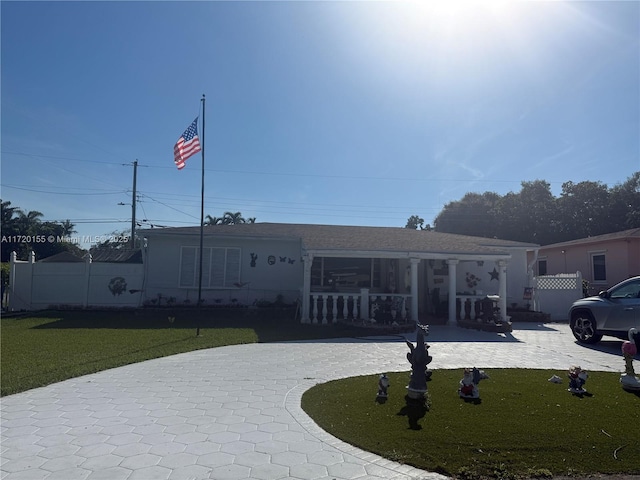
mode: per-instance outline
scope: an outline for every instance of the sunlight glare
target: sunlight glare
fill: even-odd
[[[460,41],[464,38],[474,37],[477,33],[486,36],[493,36],[499,30],[507,27],[512,20],[515,11],[513,7],[519,3],[515,1],[497,0],[436,0],[428,2],[411,2],[415,15],[415,22],[420,23],[448,38],[455,37]]]

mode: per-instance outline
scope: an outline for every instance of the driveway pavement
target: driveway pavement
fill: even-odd
[[[299,407],[302,393],[317,383],[349,376],[409,370],[404,336],[301,342],[240,345],[191,352],[109,370],[2,398],[1,403],[0,480],[79,480],[304,479],[441,479],[446,477],[402,465],[348,445],[321,430]],[[620,352],[621,341],[606,340],[593,349],[576,344],[566,324],[515,324],[513,334],[500,335],[445,326],[432,326],[428,339],[433,369],[475,366],[487,369],[506,367],[557,369],[560,376],[574,363],[593,371],[623,371],[624,364]],[[407,338],[415,343],[414,334]]]

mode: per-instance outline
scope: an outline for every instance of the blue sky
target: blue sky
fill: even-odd
[[[40,210],[47,220],[71,219],[80,235],[100,235],[130,227],[131,204],[132,162],[138,159],[138,218],[144,225],[199,226],[201,155],[191,156],[182,172],[174,167],[172,149],[179,136],[199,113],[201,96],[206,93],[205,168],[205,212],[217,217],[229,210],[270,222],[403,226],[413,213],[430,223],[446,204],[470,192],[518,192],[522,181],[547,180],[557,197],[564,181],[601,181],[612,187],[640,169],[640,2],[312,2],[1,2],[2,91],[2,199],[26,210]]]

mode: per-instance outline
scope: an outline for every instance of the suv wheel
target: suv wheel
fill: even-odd
[[[597,332],[596,327],[596,323],[591,314],[587,312],[579,312],[574,314],[571,321],[571,329],[574,336],[580,343],[590,344],[594,344],[601,340],[602,335]]]

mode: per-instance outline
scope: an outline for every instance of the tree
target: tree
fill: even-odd
[[[428,224],[424,225],[424,219],[416,215],[412,215],[407,221],[405,228],[411,229],[430,230],[431,230],[431,226]]]
[[[422,228],[422,227],[424,223],[424,219],[416,215],[412,215],[412,216],[408,218],[405,228],[412,229],[416,230],[414,229]]]
[[[222,224],[222,221],[223,219],[219,217],[213,217],[210,215],[206,215],[205,220],[205,225],[215,225]]]
[[[69,242],[59,241],[75,231],[74,224],[67,220],[61,223],[42,221],[44,215],[38,211],[30,211],[26,213],[19,208],[11,206],[11,201],[0,201],[2,209],[1,215],[2,223],[2,245],[1,258],[3,262],[9,261],[11,252],[15,251],[19,259],[26,259],[31,251],[35,252],[37,260],[65,251],[69,251],[80,256],[85,252],[78,246]]]
[[[94,255],[101,251],[122,251],[131,249],[131,245],[130,241],[121,241],[130,239],[131,229],[119,231],[114,231],[104,236],[108,237],[104,241],[97,243],[89,250],[92,255]]]
[[[624,182],[611,188],[609,198],[608,218],[612,223],[614,227],[613,231],[618,231],[636,228],[640,228],[640,172],[636,172]]]
[[[556,222],[556,208],[555,201],[548,182],[541,180],[520,183],[522,187],[521,191],[516,194],[510,192],[499,200],[493,215],[493,219],[499,225],[495,237],[518,241],[545,244],[551,243]]]
[[[206,216],[205,225],[231,225],[249,223],[255,223],[256,219],[257,218],[253,217],[246,219],[243,217],[241,212],[235,212],[226,211],[222,217],[213,217],[210,215]]]
[[[38,233],[37,230],[41,222],[41,218],[44,217],[42,213],[38,211],[30,211],[26,213],[18,209],[17,212],[18,216],[16,220],[18,228],[21,232],[22,235],[35,235]]]
[[[18,209],[17,207],[11,207],[11,201],[0,201],[1,205],[1,219],[3,230],[8,227],[14,215]]]
[[[496,237],[501,239],[535,243],[543,245],[635,228],[640,228],[640,172],[636,172],[624,182],[610,189],[601,182],[586,181],[577,183],[564,182],[560,197],[554,198],[549,183],[543,180],[523,182],[520,192],[510,192],[503,196],[490,192],[466,194],[461,200],[449,202],[434,220],[436,231],[487,237]]]
[[[496,236],[498,225],[495,218],[495,211],[499,198],[497,194],[490,192],[486,192],[482,194],[474,193],[467,193],[461,200],[448,203],[434,221],[435,227],[437,231],[467,235],[490,237]]]
[[[12,207],[10,201],[0,201],[1,205],[1,214],[0,212],[2,235],[3,238],[1,246],[1,258],[2,262],[9,262],[11,250],[12,251],[17,250],[22,246],[11,240],[17,235],[19,235],[18,227],[15,216],[19,210],[17,207]]]
[[[563,183],[561,196],[558,200],[561,238],[567,240],[597,235],[611,232],[612,224],[609,220],[609,192],[607,186],[601,182],[585,181],[576,184],[570,181]]]
[[[241,224],[246,223],[245,219],[242,216],[241,212],[234,212],[236,213],[229,212],[225,212],[223,218],[223,224],[228,225]]]
[[[68,236],[73,235],[71,234],[76,233],[75,226],[73,223],[71,223],[69,219],[68,219],[60,223],[63,229],[63,235]]]

